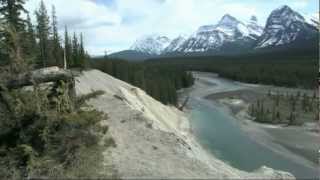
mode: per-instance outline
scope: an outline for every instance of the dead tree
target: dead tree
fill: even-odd
[[[183,111],[184,108],[187,104],[190,98],[190,96],[188,96],[183,103],[178,109],[181,111]]]
[[[38,84],[42,84],[51,82],[55,83],[61,81],[62,81],[68,84],[69,88],[70,96],[73,97],[75,96],[75,87],[74,76],[71,71],[66,70],[58,68],[59,67],[51,67],[47,68],[44,68],[33,71],[26,73],[17,75],[14,79],[7,80],[3,82],[5,88],[8,90],[18,89],[26,86],[30,86]],[[0,91],[2,90],[0,86]]]

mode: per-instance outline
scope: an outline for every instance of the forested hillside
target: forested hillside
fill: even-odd
[[[99,69],[115,77],[131,84],[135,86],[139,87],[147,92],[151,96],[165,104],[177,105],[177,90],[189,87],[194,84],[194,80],[191,73],[186,72],[183,68],[180,68],[176,66],[170,66],[159,64],[155,65],[147,63],[141,62],[129,62],[121,60],[116,59],[102,58],[97,58],[92,60],[90,64],[92,68]]]
[[[187,57],[165,58],[149,60],[148,63],[153,64],[164,65],[183,68],[190,71],[204,71],[217,73],[223,77],[239,81],[251,83],[258,83],[272,85],[293,87],[312,88],[317,88],[318,60],[319,56],[317,50],[312,50],[304,51],[304,49],[283,49],[283,50],[274,52],[274,51],[238,55],[236,56],[218,56],[196,57]]]

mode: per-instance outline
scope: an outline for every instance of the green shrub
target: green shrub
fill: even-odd
[[[25,91],[27,90],[0,91],[0,179],[15,179],[18,177],[44,178],[48,177],[52,178],[65,177],[73,178],[83,176],[95,175],[93,174],[84,174],[92,172],[90,167],[97,172],[101,163],[102,149],[98,146],[102,136],[101,133],[106,133],[107,129],[103,130],[100,126],[100,121],[106,117],[100,112],[93,110],[82,110],[81,106],[88,99],[97,96],[103,92],[98,92],[73,100],[69,96],[67,86],[63,83],[57,83],[60,85],[52,89],[41,89],[35,86],[33,90]],[[101,160],[99,161],[90,161],[94,164],[84,164],[84,162],[94,158]],[[83,171],[84,167],[88,167],[86,171]],[[86,152],[94,152],[92,155]]]

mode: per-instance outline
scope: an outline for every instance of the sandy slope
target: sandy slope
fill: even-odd
[[[244,172],[233,168],[205,152],[195,140],[190,131],[189,121],[184,114],[173,107],[165,106],[149,96],[143,91],[97,70],[92,70],[84,73],[76,79],[76,84],[77,94],[86,94],[96,90],[102,90],[106,92],[105,94],[89,101],[89,104],[95,108],[108,114],[109,119],[103,122],[109,125],[111,134],[115,140],[116,144],[116,148],[110,148],[104,152],[105,157],[104,162],[106,167],[113,166],[121,178],[207,178],[238,178],[245,179],[250,178],[254,179],[258,178],[269,179],[284,179],[293,178],[290,174],[283,172],[275,171],[269,168],[263,167],[255,172],[251,173]]]

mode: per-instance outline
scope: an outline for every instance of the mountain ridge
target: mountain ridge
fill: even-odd
[[[286,5],[284,5],[272,11],[269,16],[265,27],[259,25],[258,18],[253,15],[247,23],[241,21],[227,13],[214,25],[204,25],[199,27],[197,31],[196,31],[188,37],[184,36],[179,36],[170,40],[167,36],[153,35],[145,36],[139,39],[131,46],[130,51],[143,56],[142,60],[159,56],[169,56],[193,54],[225,54],[232,53],[232,54],[250,51],[256,51],[260,49],[271,49],[297,47],[316,43],[318,34],[319,32],[316,26],[320,24],[314,16],[306,18]],[[125,57],[126,59],[130,59],[130,57]],[[124,57],[123,55],[118,58]],[[144,56],[146,54],[149,56]]]
[[[257,48],[263,48],[267,47],[274,46],[289,44],[298,40],[305,40],[309,38],[311,39],[313,34],[316,34],[316,29],[312,25],[308,24],[304,17],[290,8],[290,7],[285,5],[273,11],[272,12],[267,20],[266,26],[263,34],[257,44]]]

